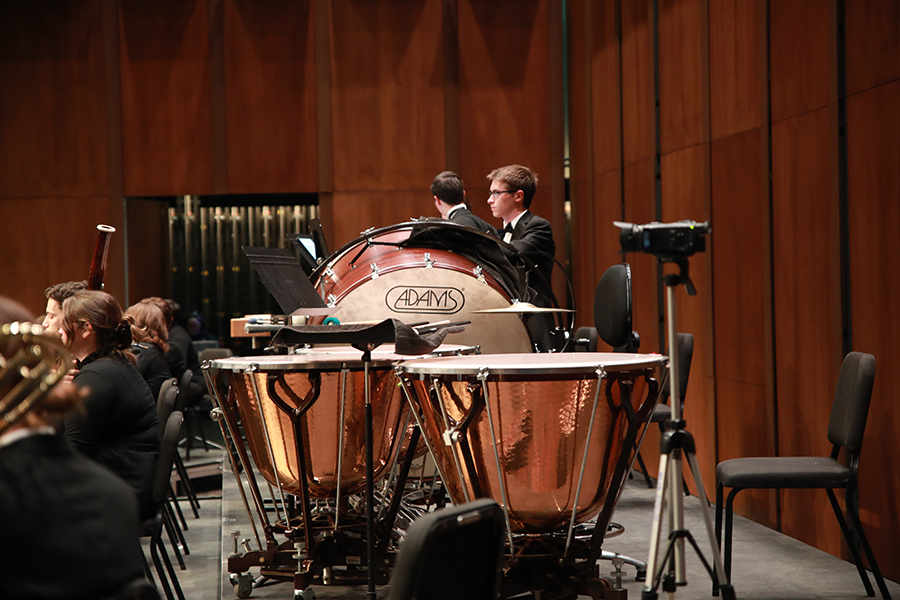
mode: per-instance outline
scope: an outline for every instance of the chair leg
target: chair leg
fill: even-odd
[[[178,525],[174,512],[168,499],[164,502],[165,510],[165,516],[167,519],[167,526],[171,527],[170,532],[174,531],[177,538],[178,549],[182,551],[186,555],[190,555],[190,551],[185,538],[183,530]]]
[[[175,600],[172,590],[168,582],[168,578],[160,558],[159,548],[161,544],[161,517],[157,515],[157,521],[154,527],[154,531],[151,537],[150,548],[151,555],[157,574],[159,580],[167,600]]]
[[[848,489],[846,503],[850,519],[868,560],[880,592],[884,600],[890,600],[891,596],[886,586],[885,582],[870,545],[865,534],[858,512],[859,507],[857,494]]]
[[[185,598],[173,566],[164,545],[162,543],[160,530],[156,536],[157,546],[156,544],[157,549],[161,551],[161,554],[166,567],[166,571],[168,574],[168,578],[172,585],[177,596],[178,600],[185,600]],[[170,598],[167,584],[163,586],[167,592],[167,597]],[[160,574],[161,580],[164,574]]]
[[[186,570],[186,566],[179,547],[180,545],[178,534],[173,532],[173,525],[170,516],[167,514],[168,508],[163,508],[163,524],[166,530],[172,547],[181,570]]]
[[[179,454],[175,455],[175,468],[178,474],[180,482],[184,489],[185,495],[188,500],[195,518],[199,518],[199,500],[193,486],[184,464]],[[184,529],[187,529],[186,524]]]
[[[865,571],[859,551],[859,543],[858,538],[853,531],[849,529],[838,504],[834,493],[832,489],[826,488],[827,494],[840,528],[849,548],[854,563],[865,588],[868,596],[874,596],[874,590],[868,577]],[[848,505],[848,512],[851,510]]]
[[[180,528],[185,531],[189,529],[179,503],[178,498],[172,486],[170,484],[168,494],[169,494],[169,498],[174,506],[174,511],[178,517],[178,521],[180,524]]]
[[[716,493],[716,500],[715,505],[716,509],[715,518],[715,534],[719,552],[721,552],[722,544],[722,519],[723,503],[724,487],[721,482],[717,482]],[[717,578],[713,577],[712,596],[719,596],[719,586]]]
[[[723,558],[725,573],[729,582],[731,582],[731,570],[733,523],[733,504],[734,498],[742,488],[733,488],[728,495],[726,502],[725,513],[724,542],[724,554]]]

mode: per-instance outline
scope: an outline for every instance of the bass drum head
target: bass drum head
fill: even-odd
[[[447,335],[446,343],[480,347],[482,353],[489,354],[533,352],[533,343],[523,320],[518,314],[477,314],[472,311],[510,306],[511,302],[506,294],[475,275],[475,265],[459,255],[438,250],[428,250],[435,263],[430,267],[422,266],[422,249],[405,248],[380,256],[374,265],[383,269],[376,275],[369,264],[358,264],[353,270],[338,277],[325,276],[317,285],[340,310],[334,316],[341,322],[375,321],[391,318],[408,323],[448,321],[469,321],[463,333]]]

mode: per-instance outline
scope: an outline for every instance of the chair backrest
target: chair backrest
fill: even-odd
[[[169,417],[175,409],[179,392],[179,388],[175,386],[169,386],[165,391],[161,390],[161,396],[157,404],[157,412],[161,438],[165,431],[165,427]]]
[[[178,393],[175,405],[176,409],[183,412],[187,403],[190,391],[190,385],[193,377],[193,373],[190,369],[186,369],[182,375],[178,384]]]
[[[165,395],[167,390],[172,387],[178,385],[178,379],[173,377],[168,379],[161,385],[159,394],[157,400],[157,406],[161,402]]]
[[[233,356],[233,352],[230,348],[224,347],[226,348],[207,348],[200,351],[198,356],[201,366],[205,360],[214,360],[218,359],[229,358]]]
[[[630,266],[626,263],[621,263],[609,267],[600,279],[595,290],[594,303],[594,321],[599,337],[606,343],[614,348],[623,348],[629,351],[635,351],[639,344],[638,339],[632,328],[632,282]]]
[[[183,420],[183,414],[179,411],[173,411],[169,416],[166,422],[161,441],[156,474],[153,487],[153,502],[158,509],[166,499],[172,472]]]
[[[828,427],[828,439],[832,444],[845,447],[849,452],[855,454],[859,453],[863,439],[875,376],[875,359],[873,355],[857,352],[851,352],[844,358],[838,380]]]
[[[433,600],[494,600],[498,596],[505,529],[505,521],[501,507],[493,500],[484,499],[435,511],[422,517],[412,523],[402,544],[391,580],[390,600],[428,599]]]
[[[694,342],[692,334],[679,332],[676,339],[679,367],[679,397],[682,405],[686,397],[686,393],[691,367],[693,352]],[[669,387],[667,384],[662,392],[661,402],[666,402],[669,397]]]

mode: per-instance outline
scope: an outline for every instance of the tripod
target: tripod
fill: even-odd
[[[696,456],[694,440],[691,434],[685,430],[681,412],[676,325],[675,288],[683,282],[689,295],[697,295],[688,275],[687,257],[657,256],[660,263],[670,262],[679,266],[679,272],[664,276],[667,292],[667,336],[670,354],[669,380],[671,404],[671,420],[667,422],[660,443],[661,453],[647,568],[648,578],[642,594],[642,600],[656,600],[660,584],[671,597],[679,586],[687,585],[685,562],[685,539],[694,548],[713,582],[718,585],[724,600],[732,600],[736,597],[725,573]],[[680,487],[682,479],[682,455],[686,456],[694,476],[713,556],[714,570],[706,560],[689,530],[684,527],[684,505]],[[670,528],[668,548],[657,570],[657,566],[663,517],[662,510],[666,501]]]

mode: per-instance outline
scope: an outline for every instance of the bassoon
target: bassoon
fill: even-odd
[[[111,236],[116,230],[114,227],[102,224],[97,225],[98,234],[97,241],[91,264],[90,273],[88,280],[88,289],[93,290],[102,290],[107,264],[108,253]]]

